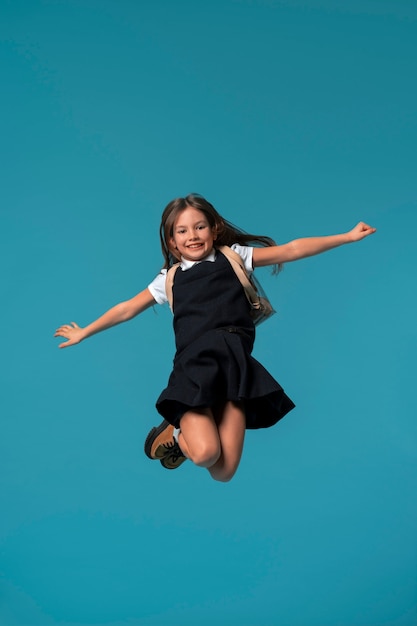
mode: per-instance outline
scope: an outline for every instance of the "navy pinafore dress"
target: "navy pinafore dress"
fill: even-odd
[[[250,429],[265,428],[274,425],[295,406],[278,383],[259,362],[251,356],[255,335],[255,328],[250,315],[250,307],[242,286],[226,257],[218,250],[215,261],[201,261],[185,271],[178,269],[174,276],[173,295],[174,325],[176,348],[172,371],[167,386],[157,400],[156,408],[165,419],[178,428],[183,414],[191,408],[212,408],[213,412],[227,400],[243,403],[246,415],[246,427]]]

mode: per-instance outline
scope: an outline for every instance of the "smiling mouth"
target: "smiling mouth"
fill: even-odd
[[[187,246],[190,249],[195,249],[200,248],[203,244],[201,243],[197,243],[199,244],[191,244]]]

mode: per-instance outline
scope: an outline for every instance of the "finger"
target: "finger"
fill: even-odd
[[[366,234],[370,234],[376,232],[376,230],[375,228],[368,225],[364,225],[364,231]]]
[[[62,327],[58,329],[55,332],[54,336],[62,336],[67,334],[69,329],[64,329],[66,328]]]
[[[367,230],[374,230],[372,231],[376,230],[375,228],[370,225],[366,223],[362,222],[362,227]]]
[[[71,324],[65,324],[58,328],[60,329],[57,330],[62,330],[66,331],[71,330],[74,328],[79,328],[79,326],[74,322],[69,323]]]
[[[75,329],[74,328],[74,327],[70,325],[64,325],[57,329],[63,332],[69,332]]]

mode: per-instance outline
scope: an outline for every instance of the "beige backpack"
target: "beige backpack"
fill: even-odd
[[[258,325],[275,313],[275,311],[259,283],[253,274],[249,277],[240,255],[227,246],[218,246],[217,249],[227,258],[241,283],[251,307],[251,316],[255,325]],[[166,282],[165,286],[167,299],[171,310],[173,305],[173,285],[175,273],[180,265],[179,261],[169,269],[166,276]]]

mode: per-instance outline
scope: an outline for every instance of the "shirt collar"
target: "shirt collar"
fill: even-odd
[[[214,262],[216,257],[216,250],[213,248],[211,252],[205,257],[199,261],[192,261],[181,257],[181,268],[184,272],[185,271],[189,269],[194,265],[203,261],[209,261]]]

